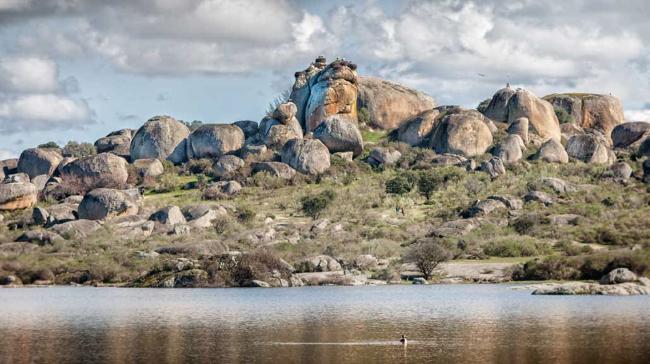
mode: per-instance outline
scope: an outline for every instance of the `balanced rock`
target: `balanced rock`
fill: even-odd
[[[58,149],[42,148],[32,148],[23,151],[20,156],[17,167],[17,172],[25,173],[31,178],[40,175],[46,175],[51,176],[63,159],[63,157]]]
[[[419,91],[389,81],[371,77],[358,77],[358,107],[367,110],[369,116],[370,126],[385,130],[392,130],[398,128],[408,120],[425,111],[436,107],[436,103],[433,98]]]
[[[321,141],[313,139],[292,139],[287,142],[282,149],[281,154],[282,162],[287,164],[299,172],[306,174],[315,175],[323,173],[330,167],[330,154],[328,149]]]
[[[121,190],[102,188],[91,190],[86,194],[80,204],[78,210],[79,219],[96,220],[101,220],[121,216],[134,215],[138,213],[142,198],[137,190]]]
[[[265,145],[275,150],[281,149],[286,143],[288,141],[292,139],[299,139],[303,138],[303,131],[297,119],[294,117],[287,120],[283,123],[275,119],[266,118],[261,121],[259,130],[261,134],[261,138]]]
[[[147,121],[134,135],[130,147],[130,154],[131,160],[156,158],[163,160],[168,160],[176,164],[187,161],[187,138],[190,133],[189,128],[184,124],[169,116],[155,116]]]
[[[550,139],[542,145],[533,158],[536,160],[538,160],[550,163],[568,163],[569,157],[567,153],[562,144],[558,141],[554,139]]]
[[[29,208],[35,205],[37,201],[37,191],[35,186],[29,182],[14,182],[10,183],[4,183],[0,184],[0,211],[11,211],[21,209]]]
[[[544,141],[548,139],[553,139],[560,141],[561,135],[559,123],[552,105],[548,102],[535,96],[532,92],[522,89],[518,89],[514,95],[510,99],[508,105],[508,122],[513,123],[518,119],[524,117],[528,119],[529,125]]]
[[[318,127],[313,132],[314,137],[322,142],[328,149],[331,153],[352,151],[354,156],[360,155],[363,150],[363,139],[357,127],[354,123],[334,115],[329,117],[322,121]]]
[[[82,158],[69,163],[62,168],[60,172],[64,184],[77,184],[85,187],[89,189],[98,188],[120,188],[125,184],[128,178],[128,162],[123,158],[111,153],[102,153],[95,155]]]
[[[466,110],[458,109],[457,111],[446,114],[436,127],[431,138],[431,147],[438,153],[448,153],[460,155],[467,157],[472,157],[484,154],[492,144],[493,140],[492,133],[487,124],[488,119],[475,110]]]
[[[280,123],[285,124],[296,116],[298,110],[296,105],[292,102],[286,102],[278,105],[272,114],[272,118],[278,120]]]
[[[109,133],[106,137],[104,137],[99,139],[94,143],[97,153],[112,153],[117,155],[126,159],[130,159],[130,147],[134,131],[131,129],[123,129]]]
[[[141,177],[158,177],[164,173],[164,167],[159,159],[140,159],[133,161],[132,165],[136,169],[136,173]]]
[[[188,139],[188,156],[191,158],[210,158],[219,157],[238,150],[244,145],[244,133],[240,128],[234,125],[216,124],[205,124],[200,127],[191,133]]]

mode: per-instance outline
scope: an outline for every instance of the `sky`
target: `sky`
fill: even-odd
[[[17,156],[23,150],[51,140],[64,145],[69,140],[92,142],[116,129],[138,127],[154,115],[170,115],[186,121],[229,123],[239,120],[261,120],[270,101],[292,86],[294,72],[305,68],[318,56],[346,58],[358,65],[359,73],[389,79],[428,93],[440,103],[474,107],[507,83],[528,89],[540,96],[556,92],[591,92],[616,95],[622,99],[627,120],[650,120],[650,3],[646,0],[607,1],[601,0],[569,1],[536,0],[526,1],[385,1],[157,0],[0,0],[0,160]]]

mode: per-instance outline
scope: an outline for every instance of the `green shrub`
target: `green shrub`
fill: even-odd
[[[252,209],[248,207],[241,207],[237,212],[237,217],[240,222],[244,223],[248,223],[252,222],[256,215],[256,212]]]
[[[393,194],[402,195],[407,193],[411,191],[414,185],[403,175],[399,175],[387,181],[385,185],[385,189],[386,193]]]
[[[38,145],[38,148],[51,149],[60,149],[60,147],[56,142],[50,141],[49,142]]]
[[[439,264],[452,258],[452,253],[436,240],[434,239],[422,239],[409,246],[404,255],[403,261],[415,264],[419,271],[423,274],[424,278],[428,280],[431,276],[434,270]]]
[[[432,193],[439,188],[439,182],[432,171],[428,170],[429,171],[423,171],[419,174],[418,181],[418,189],[419,193],[425,197],[427,201],[429,201]]]
[[[207,158],[200,159],[193,159],[186,163],[185,170],[190,174],[198,174],[211,175],[212,171],[213,161]]]
[[[96,154],[96,150],[94,145],[90,143],[85,142],[79,143],[75,141],[70,141],[63,147],[62,152],[63,156],[68,157],[80,158],[88,156],[94,155]]]
[[[507,239],[506,240],[494,241],[489,242],[484,248],[484,253],[489,256],[504,257],[524,257],[535,256],[546,253],[550,250],[546,244],[542,243],[536,243],[526,240],[518,241]]]
[[[336,195],[334,191],[330,190],[326,190],[315,196],[306,196],[301,199],[301,209],[304,214],[310,217],[315,220],[319,218],[321,214],[329,205],[331,201],[333,201]]]
[[[358,121],[359,125],[369,125],[371,121],[370,116],[370,114],[367,108],[363,107],[361,107],[358,111]]]

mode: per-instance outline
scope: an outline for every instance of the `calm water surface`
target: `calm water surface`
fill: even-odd
[[[234,362],[293,363],[306,362],[339,363],[469,363],[650,363],[650,297],[561,296],[531,296],[529,291],[512,290],[503,285],[434,285],[428,286],[341,287],[314,287],[283,289],[188,289],[44,288],[0,289],[0,363],[130,363],[201,362],[224,363]],[[409,337],[409,345],[404,349],[397,341],[403,332]]]

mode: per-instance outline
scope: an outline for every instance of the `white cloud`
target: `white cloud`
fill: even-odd
[[[11,151],[7,150],[0,149],[0,160],[10,159],[13,158],[17,158],[18,156],[19,155]]]
[[[32,57],[11,57],[9,58],[0,59],[0,91],[9,92],[54,92],[58,86],[57,78],[58,72],[56,64],[50,60]]]
[[[85,103],[62,96],[51,94],[35,94],[31,95],[21,96],[0,103],[0,119],[10,119],[34,122],[40,121],[45,122],[61,123],[62,122],[70,123],[86,121],[90,118],[91,113],[88,107]]]
[[[645,121],[650,122],[650,109],[646,109],[642,110],[626,110],[625,113],[625,119],[628,121]]]

